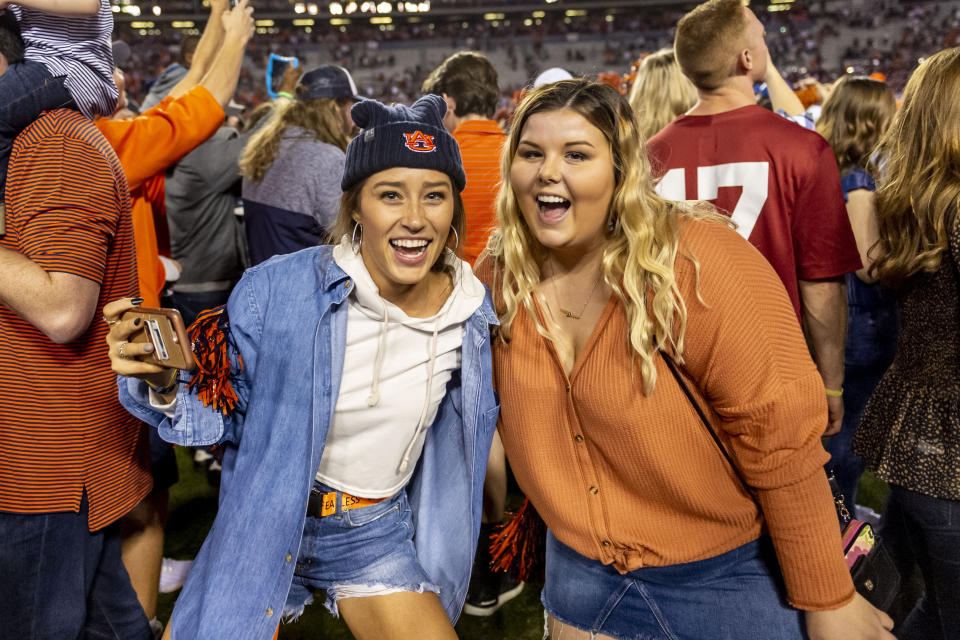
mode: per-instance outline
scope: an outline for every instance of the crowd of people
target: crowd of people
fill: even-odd
[[[620,7],[609,14],[593,11],[570,17],[561,12],[546,12],[543,17],[527,20],[511,15],[500,21],[483,20],[481,14],[433,15],[405,25],[400,17],[388,31],[354,18],[349,27],[332,25],[318,18],[312,27],[296,27],[279,20],[269,35],[251,44],[250,63],[241,74],[239,99],[251,107],[267,99],[263,74],[270,51],[287,55],[313,57],[352,69],[378,69],[377,81],[364,88],[366,96],[381,100],[415,99],[415,92],[431,69],[430,64],[409,65],[397,51],[378,46],[385,42],[402,52],[443,43],[454,49],[507,52],[509,66],[534,78],[540,68],[562,66],[577,74],[602,71],[624,72],[639,55],[671,45],[674,26],[684,13],[673,8],[645,7],[641,9]],[[835,78],[851,66],[857,74],[884,73],[895,90],[901,91],[916,60],[945,47],[956,46],[960,19],[955,2],[873,2],[869,12],[840,3],[797,2],[786,12],[764,12],[759,15],[767,29],[771,51],[791,83],[809,76],[823,81]],[[178,61],[181,40],[190,40],[189,30],[172,29],[158,22],[155,36],[119,24],[117,36],[138,49],[126,70],[131,98],[138,102],[149,89],[149,84],[167,66]],[[837,46],[838,26],[873,29],[879,36],[853,37]],[[549,42],[565,43],[566,55],[550,57]],[[510,94],[527,82],[503,84],[502,89]],[[408,84],[398,80],[410,75]]]
[[[211,0],[203,32],[164,53],[116,40],[110,0],[26,0],[5,6],[0,19],[0,597],[5,613],[0,639],[278,638],[318,596],[359,640],[453,639],[460,615],[490,616],[532,582],[541,582],[545,637],[571,639],[951,640],[960,632],[960,246],[960,48],[947,46],[912,66],[903,92],[880,78],[854,75],[797,87],[777,68],[766,26],[742,0],[708,0],[677,17],[671,46],[644,56],[629,73],[583,77],[552,68],[512,95],[483,51],[458,50],[414,80],[402,101],[372,99],[343,65],[283,65],[269,100],[243,108],[244,58],[261,54],[251,0]],[[168,620],[158,620],[157,604],[170,487],[178,480],[174,445],[214,451],[221,474],[218,511]],[[890,486],[877,534],[850,516],[865,469]],[[140,55],[159,74],[133,103],[126,72]],[[527,499],[519,514],[504,510],[510,473]],[[859,570],[883,557],[867,580]]]

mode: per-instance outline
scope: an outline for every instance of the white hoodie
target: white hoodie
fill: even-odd
[[[427,430],[434,419],[454,371],[460,367],[460,353],[465,323],[483,302],[485,290],[468,265],[446,250],[443,259],[455,273],[452,293],[437,314],[428,318],[411,318],[395,305],[382,299],[360,256],[354,253],[348,238],[333,249],[333,260],[353,279],[354,288],[349,298],[346,347],[340,391],[316,478],[319,482],[356,496],[375,498],[391,496],[407,483],[421,454]]]

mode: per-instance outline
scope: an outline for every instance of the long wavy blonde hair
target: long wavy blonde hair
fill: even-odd
[[[827,140],[834,152],[841,173],[852,168],[867,168],[874,149],[880,138],[890,125],[896,111],[895,96],[889,86],[884,82],[861,76],[844,76],[837,82],[823,106],[822,113],[816,124],[817,131]]]
[[[542,86],[528,94],[517,108],[513,126],[502,156],[502,184],[497,200],[499,228],[491,236],[488,251],[502,277],[495,285],[501,320],[500,337],[507,341],[518,309],[525,308],[542,335],[552,340],[548,330],[541,325],[533,306],[533,296],[542,276],[540,268],[546,253],[523,219],[511,181],[511,167],[527,119],[535,113],[568,109],[576,112],[601,131],[611,147],[614,162],[615,186],[605,225],[605,240],[601,266],[603,279],[623,304],[628,321],[630,346],[638,358],[644,393],[652,394],[656,381],[655,354],[661,347],[682,361],[687,309],[676,282],[674,264],[678,251],[679,227],[683,216],[707,216],[730,223],[706,203],[688,204],[663,199],[653,190],[649,163],[629,104],[619,92],[608,85],[580,80],[565,80]]]
[[[350,139],[341,111],[345,104],[353,101],[348,98],[321,98],[317,99],[295,99],[276,105],[268,120],[259,131],[252,135],[245,147],[240,163],[241,175],[259,183],[276,159],[284,133],[289,126],[297,126],[309,132],[315,140],[331,144],[345,151]],[[299,85],[297,89],[298,94],[306,89]]]
[[[948,249],[948,235],[960,203],[960,68],[960,48],[952,48],[937,53],[926,60],[911,75],[906,87],[901,108],[877,147],[880,167],[876,198],[879,239],[871,251],[875,259],[869,271],[890,286],[897,286],[911,276],[921,272],[933,273],[939,268],[944,251]]]
[[[642,139],[646,141],[679,116],[691,109],[698,101],[698,92],[690,80],[684,75],[677,62],[672,48],[664,48],[646,57],[637,71],[635,79],[629,95],[629,102],[634,112]]]

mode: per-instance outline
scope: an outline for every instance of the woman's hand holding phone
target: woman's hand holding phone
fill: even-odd
[[[175,373],[175,369],[141,361],[139,357],[153,355],[154,349],[152,342],[135,343],[130,340],[133,335],[144,330],[143,318],[137,317],[121,320],[123,313],[138,308],[129,297],[108,303],[103,310],[103,318],[110,328],[106,338],[112,370],[119,375],[141,379],[156,387],[163,387],[169,384]]]

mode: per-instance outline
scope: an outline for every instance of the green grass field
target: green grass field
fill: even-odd
[[[170,512],[165,543],[165,556],[177,559],[190,559],[194,557],[213,521],[217,506],[217,492],[207,484],[204,474],[194,471],[188,450],[177,448],[180,481],[171,489]],[[539,589],[528,584],[523,593],[488,618],[462,617],[456,628],[459,637],[465,640],[541,640],[543,633],[543,612],[539,599]],[[314,602],[296,623],[280,626],[280,640],[351,640],[352,636],[344,624],[330,615],[320,602]],[[866,473],[861,483],[857,501],[879,512],[886,497],[886,486]],[[160,595],[158,618],[163,621],[168,620],[178,593]]]

